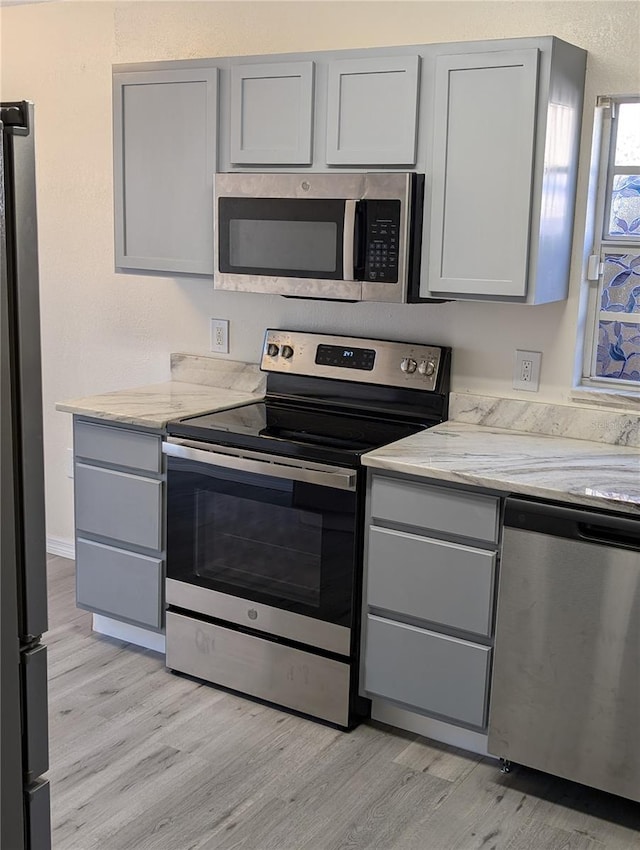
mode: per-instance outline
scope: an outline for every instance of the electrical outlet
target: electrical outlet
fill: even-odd
[[[225,319],[220,319],[210,318],[211,326],[210,330],[211,334],[210,350],[219,353],[229,353],[229,340],[228,336],[229,328],[229,321]]]
[[[74,477],[74,473],[73,450],[70,448],[66,448],[66,477],[73,479]]]
[[[539,383],[542,352],[537,352],[516,350],[515,355],[515,362],[513,378],[513,389],[536,392],[539,388]]]

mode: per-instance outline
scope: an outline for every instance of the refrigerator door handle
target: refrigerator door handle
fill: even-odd
[[[47,659],[47,646],[39,644],[33,648],[25,650],[21,653],[21,662],[22,683],[25,712],[24,740],[25,750],[25,782],[32,782],[49,769],[48,744]]]

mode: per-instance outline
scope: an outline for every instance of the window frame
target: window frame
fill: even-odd
[[[592,142],[591,175],[590,180],[595,196],[592,225],[585,241],[587,257],[583,282],[588,292],[583,344],[582,371],[578,388],[631,396],[640,396],[640,381],[634,381],[596,376],[596,368],[599,327],[603,312],[600,308],[602,297],[604,261],[605,254],[640,254],[640,235],[629,237],[608,235],[610,218],[612,189],[614,176],[621,173],[636,173],[632,166],[615,167],[615,157],[618,127],[616,122],[619,103],[640,103],[640,95],[612,95],[597,97]],[[640,332],[640,314],[623,314],[611,312],[611,320],[637,324]],[[636,320],[629,322],[631,315],[635,315]]]

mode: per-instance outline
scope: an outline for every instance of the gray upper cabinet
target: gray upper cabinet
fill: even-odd
[[[434,125],[433,196],[430,263],[430,281],[432,289],[449,294],[463,292],[486,295],[525,295],[526,289],[538,64],[538,50],[531,49],[515,52],[496,52],[464,56],[440,56],[436,63],[436,90],[435,113],[440,118]]]
[[[416,161],[416,142],[420,57],[415,54],[393,57],[376,57],[360,59],[333,60],[329,63],[328,82],[326,160],[329,165],[398,165],[413,166]]]
[[[149,71],[113,74],[114,124],[115,263],[117,268],[213,275],[213,216],[212,203],[213,177],[216,170],[217,72],[215,68],[202,69]]]
[[[488,300],[535,304],[567,298],[586,61],[586,51],[551,36],[529,38],[207,59],[116,66],[114,73],[115,244],[117,269],[213,275],[213,190],[214,171],[256,171],[414,170],[425,175],[420,298]]]
[[[314,62],[274,62],[265,64],[235,65],[230,68],[231,88],[230,111],[230,158],[232,164],[257,165],[311,165],[312,159]]]
[[[435,61],[433,139],[430,227],[424,234],[428,248],[422,259],[429,275],[423,273],[422,296],[522,301],[531,304],[565,299],[568,284],[586,53],[555,38],[538,39],[539,47],[437,56]]]

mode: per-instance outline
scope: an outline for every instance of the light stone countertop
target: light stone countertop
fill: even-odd
[[[55,405],[57,410],[79,415],[148,428],[162,430],[171,419],[235,407],[258,400],[264,396],[265,376],[256,364],[249,364],[238,361],[224,360],[201,355],[171,354],[171,381],[59,402]]]
[[[623,413],[451,393],[449,421],[362,456],[365,466],[431,479],[640,515],[640,418],[637,413]],[[200,355],[172,354],[170,382],[123,390],[56,403],[56,409],[79,415],[160,430],[171,419],[239,406],[264,397],[265,377],[257,365]],[[583,439],[588,435],[598,436],[598,441]]]
[[[640,514],[640,448],[525,432],[476,424],[449,421],[365,454],[362,459],[365,466],[427,478],[609,510]]]
[[[162,383],[56,403],[57,410],[109,421],[161,430],[170,419],[234,407],[259,399],[264,394],[242,392],[230,389],[175,381]]]

